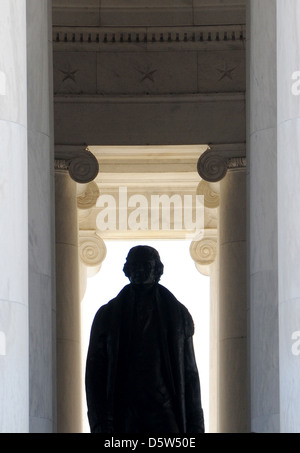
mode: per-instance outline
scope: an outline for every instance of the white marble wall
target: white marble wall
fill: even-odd
[[[54,237],[54,161],[52,105],[53,104],[52,69],[51,11],[51,0],[27,0],[27,88],[28,110],[28,180],[29,202],[28,206],[29,244],[29,318],[30,334],[29,338],[30,362],[30,432],[52,432],[55,421],[53,401],[55,400],[55,374],[54,339],[54,304],[55,300],[54,279],[54,252],[55,248]]]
[[[6,433],[13,432],[28,432],[29,427],[28,408],[29,403],[28,352],[28,209],[27,196],[28,192],[27,183],[27,109],[26,94],[27,90],[26,63],[26,0],[2,0],[0,6],[0,70],[5,80],[5,87],[0,94],[0,134],[1,138],[0,149],[0,208],[1,212],[0,223],[0,249],[1,253],[0,264],[0,328],[2,339],[5,343],[5,349],[0,357],[0,399],[1,403],[0,418],[0,432]]]

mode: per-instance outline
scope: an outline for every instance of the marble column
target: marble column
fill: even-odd
[[[28,204],[29,222],[29,322],[30,334],[29,338],[30,394],[30,432],[39,433],[46,433],[55,431],[56,421],[56,411],[55,400],[56,396],[55,355],[55,280],[54,181],[53,110],[52,63],[52,42],[51,38],[52,22],[52,2],[48,0],[26,0],[27,13],[27,91],[28,107],[27,111],[28,131],[28,181],[29,199]]]
[[[218,387],[219,399],[219,433],[246,433],[248,429],[247,366],[247,317],[246,262],[246,178],[245,169],[237,167],[230,170],[220,183],[219,249],[219,352],[219,383]]]
[[[57,432],[62,433],[80,433],[82,429],[82,385],[81,378],[82,374],[81,349],[81,310],[80,306],[81,298],[79,257],[80,255],[78,217],[78,183],[84,185],[92,181],[98,173],[98,163],[95,157],[87,151],[79,151],[70,155],[56,151],[56,156],[61,158],[55,160],[56,228],[56,313],[57,335]]]
[[[1,138],[0,151],[0,193],[1,225],[0,248],[1,252],[0,265],[0,327],[2,344],[5,341],[5,347],[0,358],[0,399],[1,403],[0,420],[0,433],[29,432],[29,337],[28,314],[28,189],[27,166],[28,153],[27,138],[27,114],[26,35],[26,0],[2,0],[0,6],[0,39],[1,69],[0,122],[0,134]]]
[[[220,431],[219,424],[219,407],[220,403],[219,386],[219,371],[220,353],[219,355],[220,345],[219,312],[220,312],[219,305],[219,252],[218,252],[215,260],[210,267],[210,397],[209,401],[210,409],[209,415],[210,413],[209,425],[210,433],[217,433]]]
[[[295,0],[267,0],[263,2],[256,0],[248,2],[248,136],[249,173],[248,177],[249,211],[249,296],[250,327],[251,412],[252,432],[295,433],[300,431],[299,385],[300,363],[297,343],[300,323],[299,302],[300,298],[299,261],[300,244],[299,233],[299,207],[300,203],[299,188],[300,154],[299,51],[300,47],[299,26],[300,4]]]
[[[249,328],[250,405],[251,431],[258,432],[280,432],[279,376],[278,325],[278,234],[277,211],[277,58],[276,32],[277,1],[269,0],[253,0],[247,4],[247,27],[248,31],[247,44],[248,52],[247,129],[247,142],[248,216],[248,294]]]
[[[201,155],[198,164],[198,171],[201,177],[215,186],[217,182],[220,200],[217,242],[216,250],[218,257],[211,268],[212,282],[212,315],[211,326],[214,337],[211,344],[212,350],[211,368],[212,372],[212,381],[216,394],[215,398],[211,398],[213,419],[211,427],[215,432],[228,433],[244,433],[248,431],[248,408],[247,359],[247,333],[246,246],[246,163],[244,146],[233,146],[229,147],[213,147]]]
[[[81,353],[80,322],[80,308],[78,242],[77,201],[76,183],[70,176],[67,170],[56,170],[55,177],[56,203],[56,271],[57,277],[56,288],[57,358],[57,429],[59,433],[81,433]]]
[[[53,343],[53,325],[52,318],[54,299],[53,246],[54,242],[53,215],[53,146],[51,95],[51,41],[49,37],[51,18],[50,1],[42,0],[37,3],[33,0],[2,0],[0,6],[0,131],[1,139],[0,152],[1,158],[0,181],[1,236],[0,241],[1,258],[0,265],[1,278],[0,291],[0,398],[1,402],[0,431],[6,433],[53,432],[55,421],[53,402],[55,398]]]
[[[300,217],[299,213],[300,199],[300,93],[299,88],[300,72],[300,38],[299,34],[300,20],[300,3],[296,0],[277,0],[277,147],[277,168],[278,244],[278,295],[279,333],[280,393],[280,432],[285,433],[300,433],[300,385],[299,381],[300,369],[299,346],[295,348],[295,337],[299,341],[300,331],[300,263],[299,259],[300,249]]]

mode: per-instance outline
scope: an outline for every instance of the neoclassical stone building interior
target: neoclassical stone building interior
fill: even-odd
[[[112,239],[185,239],[190,241],[190,256],[199,272],[210,277],[210,416],[207,427],[211,433],[300,432],[300,360],[296,343],[300,329],[299,300],[298,178],[300,145],[298,98],[291,91],[292,74],[299,69],[299,34],[300,6],[295,0],[0,0],[0,126],[1,134],[0,207],[5,216],[1,219],[0,350],[0,432],[80,433],[82,428],[81,399],[80,304],[85,292],[88,277],[99,272],[106,257],[106,242]],[[194,220],[198,196],[204,202],[201,236],[178,217],[174,208],[170,214],[170,225],[165,229],[153,219],[152,199],[163,194],[173,201],[187,200]]]

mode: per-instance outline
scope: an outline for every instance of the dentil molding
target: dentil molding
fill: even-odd
[[[131,46],[133,50],[137,50],[141,47],[149,46],[169,46],[173,44],[177,45],[181,43],[186,44],[193,44],[194,48],[200,45],[220,45],[231,48],[235,45],[244,45],[246,37],[246,30],[245,25],[216,25],[206,26],[148,27],[91,27],[53,26],[53,40],[54,46],[62,46],[66,45],[75,47],[87,45],[86,49],[95,50],[95,46],[100,49],[113,50],[115,46],[119,45],[126,46]]]

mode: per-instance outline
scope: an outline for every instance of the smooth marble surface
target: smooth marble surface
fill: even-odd
[[[67,171],[56,171],[56,178],[56,275],[58,276],[56,284],[56,316],[57,356],[57,428],[59,433],[76,433],[81,432],[81,354],[80,331],[80,295],[78,245],[76,182],[71,179]]]
[[[285,1],[277,0],[278,13],[277,17],[278,39],[278,137],[278,244],[279,306],[279,340],[280,362],[280,409],[281,433],[297,433],[300,429],[300,408],[298,403],[300,395],[299,375],[300,371],[300,363],[299,356],[293,353],[292,346],[295,341],[292,340],[293,333],[300,330],[300,282],[299,278],[300,266],[299,260],[300,242],[299,231],[300,217],[299,213],[300,193],[299,175],[300,169],[300,98],[291,89],[291,74],[299,69],[300,43],[299,29],[300,5],[296,0]]]
[[[279,416],[280,412],[279,395],[279,356],[278,349],[279,345],[278,318],[278,278],[276,269],[274,270],[267,270],[255,273],[250,280],[250,301],[249,320],[251,328],[250,333],[250,346],[249,344],[251,374],[250,379],[251,405],[251,431],[259,433],[279,432],[280,428],[280,421]]]
[[[249,8],[248,21],[250,27],[248,33],[250,33],[248,45],[249,70],[249,84],[248,88],[251,95],[251,115],[249,118],[249,130],[250,134],[262,130],[269,129],[275,126],[277,117],[276,95],[277,91],[276,78],[277,69],[276,64],[276,3],[269,0],[263,2],[259,0],[251,0]]]
[[[275,127],[255,132],[251,135],[248,141],[248,169],[250,177],[250,183],[248,188],[249,202],[249,207],[248,228],[250,236],[250,248],[249,255],[251,275],[271,269],[276,268],[278,248],[277,241],[277,155],[277,132]]]
[[[219,424],[220,432],[227,433],[246,433],[248,428],[248,412],[247,407],[248,403],[247,354],[246,355],[248,341],[247,330],[247,284],[246,265],[247,261],[246,252],[246,174],[245,169],[235,169],[229,171],[220,183],[219,260],[220,264],[219,287],[219,326],[218,330],[219,340],[219,396],[220,400],[219,415]]]
[[[277,87],[276,2],[271,0],[252,0],[247,4],[248,10],[248,115],[247,119],[248,135],[247,139],[248,143],[247,157],[248,167],[248,242],[248,277],[249,333],[251,412],[251,431],[262,432],[280,432],[279,413],[279,367],[278,334],[278,286],[277,275],[278,269],[277,190]]]
[[[29,389],[28,340],[28,252],[27,237],[28,233],[27,168],[27,135],[26,124],[27,120],[26,89],[26,21],[25,1],[9,0],[2,0],[0,7],[0,48],[1,62],[0,70],[4,73],[5,83],[5,91],[0,97],[0,134],[1,138],[0,151],[0,205],[1,213],[0,228],[1,232],[0,245],[1,254],[0,267],[1,278],[0,287],[0,330],[5,339],[5,349],[4,354],[0,356],[0,398],[1,402],[0,421],[0,433],[22,433],[28,432],[29,424],[28,409],[29,405]]]
[[[50,136],[50,117],[52,97],[50,94],[50,90],[52,75],[52,67],[50,63],[52,48],[48,41],[50,24],[47,23],[49,18],[48,13],[48,8],[49,0],[42,0],[37,4],[35,0],[27,0],[27,66],[28,70],[27,75],[27,93],[29,129]]]
[[[81,0],[53,0],[54,12],[54,24],[74,25],[83,24],[93,26],[97,25],[112,26],[120,25],[129,26],[189,25],[225,24],[240,23],[245,23],[245,0],[201,0],[178,0],[175,2],[171,0],[155,0],[151,2],[151,9],[148,0],[135,0],[129,2],[125,0],[88,0],[83,4]],[[220,14],[216,15],[215,12],[216,8],[220,10]]]
[[[28,373],[29,369],[28,362],[28,309],[24,304],[8,300],[1,299],[0,326],[0,330],[5,333],[6,341],[6,354],[0,357],[0,378],[1,382],[0,389],[0,399],[1,403],[0,420],[0,433],[27,433],[29,430],[29,422],[28,411],[29,403],[28,380]]]
[[[37,2],[33,0],[27,0],[27,91],[28,143],[28,209],[29,223],[28,241],[29,259],[29,318],[30,334],[29,338],[30,388],[30,432],[48,432],[54,429],[54,423],[53,403],[55,396],[54,329],[52,314],[55,299],[54,284],[54,247],[54,178],[53,174],[54,158],[52,128],[53,100],[51,74],[52,70],[51,58],[52,47],[49,41],[49,27],[51,30],[51,17],[48,12],[52,1],[44,0]]]
[[[3,119],[15,122],[19,124],[26,125],[26,109],[24,109],[26,102],[26,25],[24,18],[26,13],[25,8],[26,3],[25,0],[3,0],[1,3],[0,26],[0,52],[1,56],[0,69],[4,76],[6,84],[5,91],[5,96],[1,96],[0,101],[0,119]]]
[[[27,249],[28,216],[27,211],[27,133],[25,128],[21,125],[7,121],[0,121],[0,134],[1,138],[0,155],[2,164],[0,167],[0,206],[2,214],[0,223],[1,225],[1,239],[0,237],[1,251],[0,270],[1,274],[0,291],[0,299],[12,301],[27,306],[27,274],[28,270],[27,261],[28,254]]]
[[[299,236],[299,200],[300,186],[299,182],[300,160],[300,117],[299,98],[292,89],[293,75],[299,68],[300,43],[299,34],[299,23],[300,4],[296,1],[259,2],[254,0],[251,4],[251,34],[252,38],[250,60],[250,103],[248,151],[249,158],[250,238],[250,294],[249,301],[251,345],[251,396],[252,430],[259,432],[299,433],[300,408],[298,403],[300,392],[299,380],[300,364],[298,356],[293,353],[293,333],[299,331],[300,322],[299,303],[300,299],[299,266],[300,241]],[[264,32],[264,40],[258,42],[262,28]]]
[[[1,138],[0,153],[1,160],[0,179],[1,237],[0,241],[1,255],[0,269],[1,273],[0,294],[1,305],[0,330],[5,336],[5,354],[1,356],[1,409],[0,432],[32,432],[49,430],[49,424],[53,425],[52,407],[53,403],[53,338],[52,323],[53,297],[53,233],[52,225],[53,201],[51,197],[51,179],[53,151],[51,155],[51,129],[49,88],[50,84],[48,16],[49,4],[47,0],[38,1],[2,0],[0,7],[0,43],[1,65],[0,69],[5,76],[5,89],[0,97],[0,134]],[[36,429],[35,424],[38,419],[40,428]]]
[[[230,100],[226,99],[221,95],[204,96],[201,100],[197,95],[188,97],[172,96],[160,96],[136,98],[118,96],[108,97],[90,97],[79,99],[56,98],[55,107],[55,135],[57,142],[61,144],[82,143],[109,145],[171,145],[217,143],[242,143],[245,139],[245,103],[243,95],[230,95]],[[64,118],[68,118],[67,123]]]
[[[148,26],[171,25],[191,25],[193,22],[193,0],[177,0],[175,6],[173,0],[164,0],[163,2],[159,0],[153,0],[151,3],[151,8],[149,8],[149,3],[145,0],[134,0],[130,2],[123,0],[101,0],[100,16],[101,22],[104,26],[127,25],[144,25]]]

